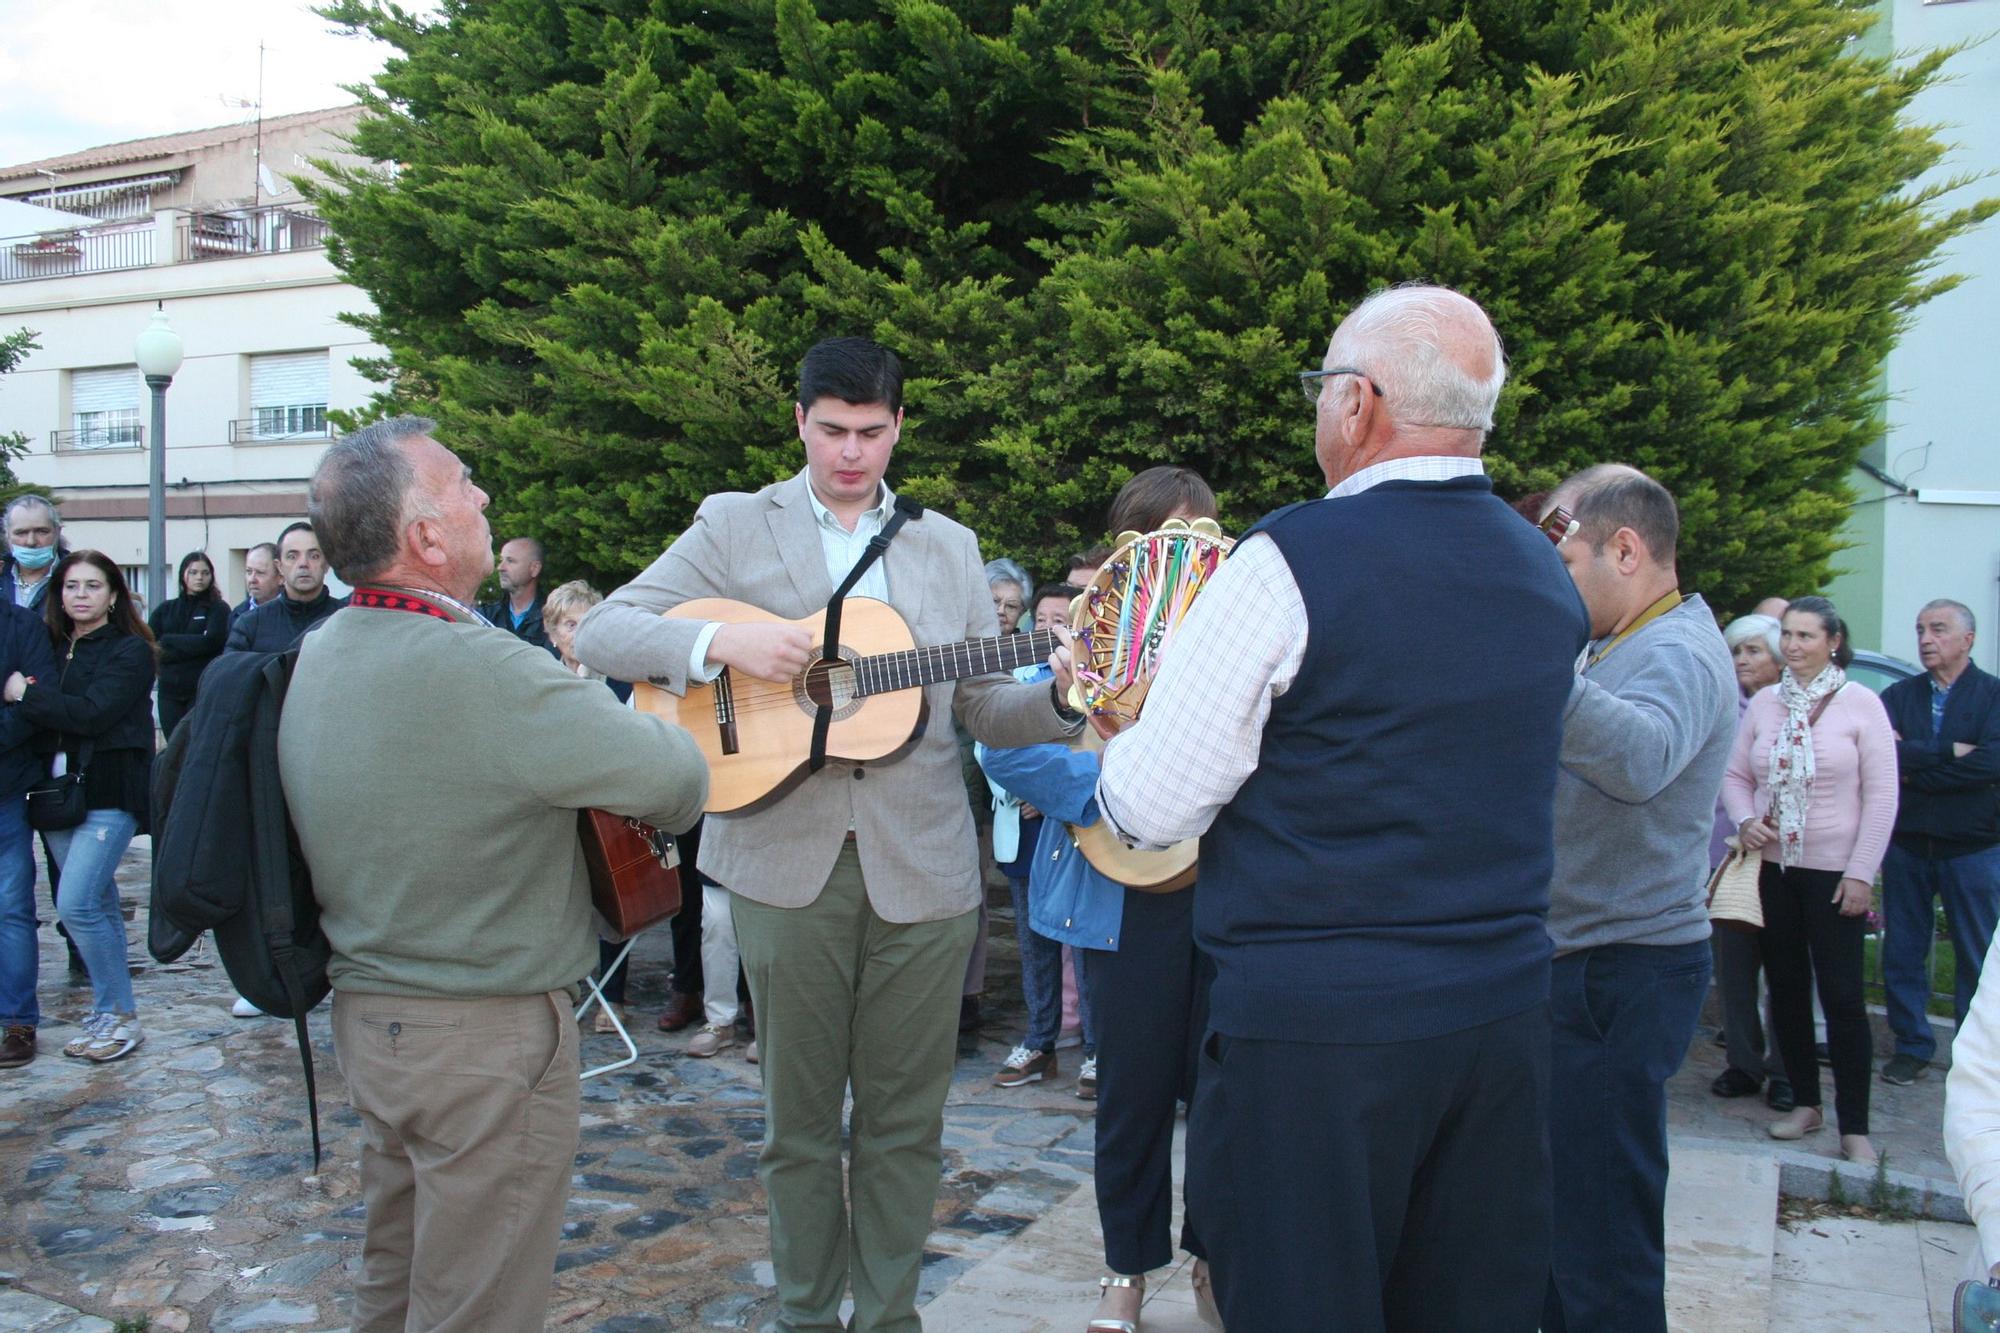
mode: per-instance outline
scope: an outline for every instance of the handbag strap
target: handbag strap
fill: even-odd
[[[830,599],[823,624],[824,637],[821,653],[822,660],[837,661],[842,611],[847,594],[866,572],[883,554],[906,521],[923,516],[923,506],[906,497],[898,496],[894,502],[894,511],[877,534],[868,541],[864,550]],[[824,707],[818,710],[814,718],[808,758],[808,771],[815,774],[825,767],[826,746],[833,709]]]

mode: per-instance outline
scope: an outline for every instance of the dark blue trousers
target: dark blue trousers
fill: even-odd
[[[1935,934],[1933,904],[1941,898],[1955,954],[1955,1013],[1961,1027],[1965,1021],[1987,951],[2000,918],[2000,846],[1956,857],[1926,858],[1892,842],[1883,864],[1883,910],[1887,927],[1882,956],[1889,1024],[1894,1034],[1896,1051],[1927,1061],[1935,1057],[1936,1041],[1927,1014],[1930,986],[1929,963]]]
[[[1704,940],[1673,946],[1611,945],[1569,953],[1554,960],[1552,976],[1552,1082],[1549,1135],[1553,1171],[1554,1239],[1542,1326],[1544,1333],[1605,1330],[1664,1333],[1664,1209],[1668,1170],[1665,1084],[1681,1066],[1693,1036],[1711,973],[1710,944]]]
[[[1080,949],[1077,953],[1095,1029],[1099,1067],[1094,1180],[1108,1268],[1119,1274],[1137,1275],[1168,1264],[1172,1258],[1172,1143],[1178,1116],[1177,1102],[1190,1096],[1196,1043],[1207,1022],[1208,963],[1195,947],[1192,931],[1193,891],[1155,894],[1126,889],[1118,950]],[[1191,1206],[1184,1211],[1181,1247],[1199,1258],[1204,1255]]]
[[[1446,1330],[1458,1333],[1533,1333],[1542,1307],[1549,1254],[1550,1209],[1547,1122],[1549,1051],[1547,1007],[1539,1004],[1517,1015],[1433,1038],[1384,1044],[1282,1042],[1206,1035],[1188,1127],[1187,1205],[1200,1221],[1223,1319],[1232,1331],[1339,1330],[1343,1333]]]

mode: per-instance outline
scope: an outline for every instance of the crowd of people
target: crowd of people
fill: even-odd
[[[1135,723],[1077,708],[1070,605],[1113,553],[1095,546],[1042,582],[1014,559],[983,560],[975,534],[898,496],[885,480],[904,420],[896,357],[864,338],[829,338],[807,353],[793,424],[805,449],[797,475],[756,492],[707,499],[660,556],[608,597],[578,581],[543,590],[544,550],[532,536],[494,551],[482,493],[432,421],[387,420],[335,442],[316,469],[308,513],[244,561],[250,597],[234,608],[203,551],[179,562],[179,594],[141,619],[114,562],[67,549],[46,501],[18,500],[6,513],[12,556],[0,572],[0,1066],[36,1058],[36,877],[30,812],[67,783],[80,818],[43,828],[58,918],[92,987],[92,1013],[64,1053],[115,1061],[141,1044],[112,869],[146,823],[155,695],[161,736],[195,710],[206,664],[227,652],[299,649],[279,760],[331,947],[337,1053],[361,1127],[367,1226],[353,1325],[540,1328],[578,1134],[578,979],[597,973],[599,1031],[628,1018],[620,944],[594,932],[573,812],[585,806],[646,820],[681,837],[684,880],[664,1029],[711,1059],[739,1043],[759,1068],[767,1107],[761,1166],[781,1330],[918,1328],[915,1293],[941,1167],[942,1111],[962,1027],[984,988],[985,889],[977,822],[1006,875],[1026,1024],[992,1082],[1001,1089],[1058,1078],[1072,1039],[1081,1051],[1074,1090],[1097,1104],[1095,1188],[1105,1268],[1090,1333],[1137,1333],[1148,1275],[1187,1251],[1201,1316],[1215,1327],[1665,1329],[1666,1082],[1680,1069],[1714,979],[1729,1068],[1716,1096],[1765,1094],[1780,1140],[1824,1127],[1814,1002],[1823,1014],[1841,1153],[1871,1163],[1869,1087],[1876,1072],[1863,997],[1863,937],[1880,870],[1894,1051],[1880,1076],[1899,1084],[1925,1076],[1932,903],[1942,898],[1975,1026],[2000,892],[2000,687],[1970,662],[1973,612],[1939,599],[1918,615],[1924,672],[1880,697],[1846,675],[1855,648],[1839,610],[1821,596],[1768,603],[1720,627],[1718,609],[1682,588],[1674,496],[1645,473],[1593,466],[1509,509],[1480,459],[1506,372],[1501,337],[1470,298],[1441,287],[1393,287],[1364,300],[1302,377],[1327,492],[1267,516],[1241,537],[1174,631],[1174,643]],[[894,612],[917,646],[1055,630],[1054,650],[1011,671],[920,679],[933,724],[864,752],[823,723],[775,759],[764,721],[821,664],[815,615],[871,598]],[[1105,514],[1106,534],[1217,516],[1211,488],[1186,468],[1140,473]],[[1081,852],[1075,831],[1099,824],[1135,850],[1201,840],[1193,887],[1158,893],[1119,882]],[[1711,929],[1710,871],[1737,847],[1758,858],[1762,930]],[[629,706],[634,683],[719,701],[710,739]],[[704,816],[713,765],[771,765],[764,798]],[[1416,607],[1453,629],[1454,652],[1413,656],[1382,634]],[[1172,1155],[1187,1113],[1183,1226],[1176,1238]],[[427,736],[427,765],[404,764],[408,737]]]

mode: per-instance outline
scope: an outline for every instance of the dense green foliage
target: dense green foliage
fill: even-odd
[[[1914,184],[1941,148],[1900,116],[1945,56],[1896,67],[1854,53],[1872,7],[1857,0],[1494,0],[1474,6],[1431,0],[965,0],[447,0],[432,20],[345,0],[324,12],[395,45],[355,143],[396,173],[342,172],[318,194],[341,265],[380,310],[364,326],[391,352],[380,409],[430,411],[494,493],[495,530],[541,534],[557,571],[616,581],[658,552],[711,490],[754,487],[799,467],[789,396],[798,355],[818,336],[863,331],[901,351],[912,380],[892,484],[971,523],[987,546],[1046,574],[1098,532],[1109,496],[1134,470],[1165,460],[1195,465],[1216,484],[1232,527],[1320,486],[1293,371],[1316,364],[1341,313],[1374,286],[1416,278],[1456,285],[1486,305],[1507,342],[1514,370],[1488,454],[1503,495],[1544,488],[1582,464],[1626,460],[1660,476],[1684,506],[1683,575],[1721,609],[1820,582],[1837,539],[1849,466],[1876,430],[1877,371],[1902,320],[1949,281],[1930,271],[1938,246],[1987,214],[1986,204],[1949,212]]]
[[[25,434],[17,432],[0,432],[0,505],[29,488],[41,492],[46,488],[21,486],[11,470],[11,462],[26,453],[29,441]],[[0,377],[13,370],[38,346],[34,331],[22,328],[0,337]]]

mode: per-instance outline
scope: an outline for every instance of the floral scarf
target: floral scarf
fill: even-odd
[[[1815,778],[1815,764],[1811,733],[1811,717],[1815,707],[1845,685],[1847,677],[1839,666],[1829,663],[1806,687],[1800,688],[1789,667],[1785,668],[1777,687],[1787,715],[1769,751],[1768,783],[1772,810],[1777,822],[1781,864],[1789,868],[1803,863],[1803,833]]]

